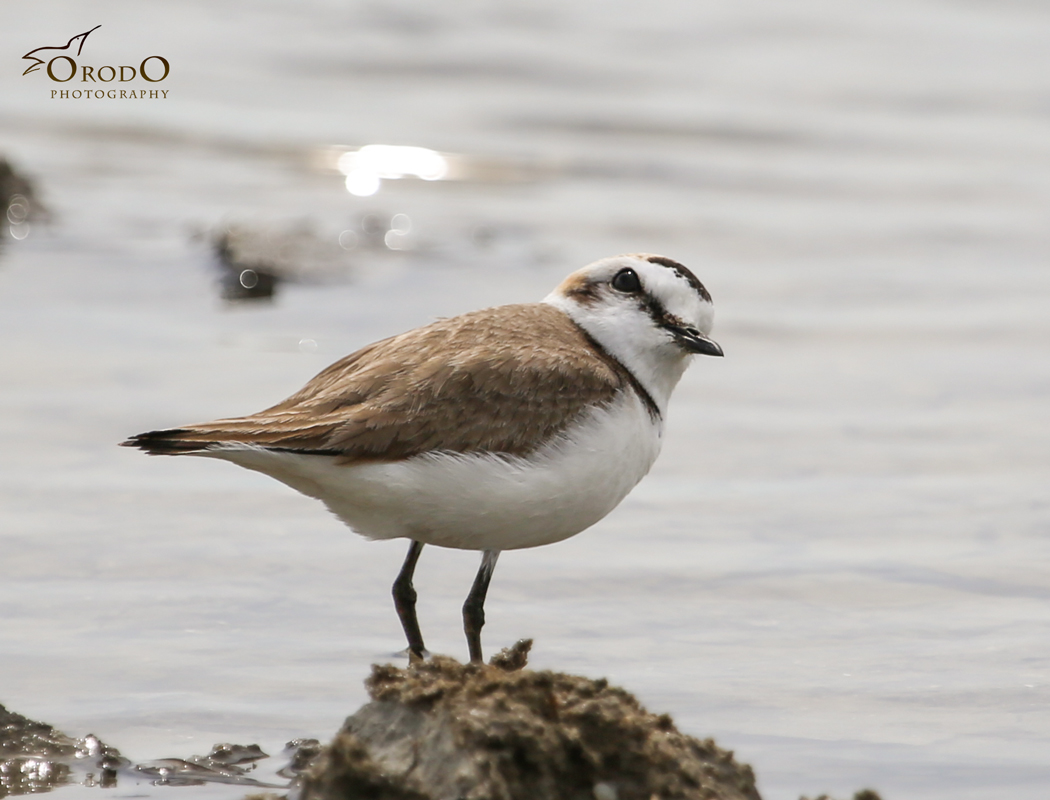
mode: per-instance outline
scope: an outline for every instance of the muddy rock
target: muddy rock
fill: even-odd
[[[92,734],[80,739],[74,739],[45,723],[35,721],[0,706],[0,798],[11,795],[43,792],[73,782],[107,788],[115,785],[117,771],[128,764],[116,749],[105,744]]]
[[[709,740],[699,740],[679,732],[669,716],[647,712],[631,694],[606,682],[557,672],[523,669],[531,642],[525,641],[494,658],[491,665],[465,665],[441,655],[403,669],[390,665],[375,665],[366,685],[372,700],[351,717],[306,774],[301,800],[347,800],[354,797],[381,800],[535,800],[671,800],[759,800],[752,770]]]

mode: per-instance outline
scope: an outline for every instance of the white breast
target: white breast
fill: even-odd
[[[440,546],[467,549],[516,549],[556,542],[579,533],[607,515],[647,473],[660,451],[662,422],[654,419],[633,391],[627,391],[607,409],[594,409],[570,430],[527,458],[497,455],[431,453],[396,462],[337,465],[333,458],[249,448],[225,449],[207,453],[269,475],[310,496],[320,498],[332,512],[360,534],[377,539],[405,537]]]

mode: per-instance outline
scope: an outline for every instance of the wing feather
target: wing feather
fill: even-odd
[[[497,307],[445,320],[369,345],[329,366],[289,398],[257,414],[141,434],[123,443],[156,454],[182,454],[241,444],[288,451],[336,456],[344,462],[403,459],[429,451],[501,453],[524,456],[564,430],[590,408],[609,403],[625,385],[637,385],[630,373],[591,341],[562,311],[540,303]]]

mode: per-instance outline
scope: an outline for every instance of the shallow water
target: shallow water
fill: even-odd
[[[0,152],[34,180],[52,219],[0,248],[0,661],[3,705],[78,736],[91,731],[136,762],[206,753],[216,741],[256,742],[272,754],[297,735],[327,739],[363,700],[367,666],[404,646],[388,592],[405,547],[357,539],[314,503],[263,477],[204,460],[149,459],[114,444],[142,430],[257,410],[289,394],[330,361],[374,339],[475,307],[540,298],[569,270],[612,252],[659,251],[688,264],[713,292],[726,359],[699,360],[676,391],[665,449],[651,476],[605,521],[566,543],[501,558],[488,600],[487,649],[535,636],[532,665],[611,678],[697,736],[711,736],[755,766],[763,796],[777,800],[874,786],[888,798],[1044,798],[1050,779],[1050,498],[1050,269],[1050,50],[1050,12],[1038,3],[918,2],[879,5],[809,2],[687,8],[679,4],[368,4],[164,5],[58,2],[4,6]],[[327,243],[368,215],[410,217],[413,250],[359,244],[344,270],[279,285],[273,303],[223,303],[215,260],[200,234],[231,221],[290,229],[304,220]],[[48,82],[21,75],[20,54],[102,22],[84,49],[104,64],[142,46],[171,60],[167,101],[51,101]],[[388,181],[374,197],[351,197],[338,174],[314,166],[325,146],[419,145],[527,168],[513,180],[450,182]],[[421,620],[431,650],[465,657],[458,611],[478,562],[473,554],[426,549],[417,574]],[[121,784],[112,796],[166,795],[176,789]],[[235,797],[229,786],[177,790]]]

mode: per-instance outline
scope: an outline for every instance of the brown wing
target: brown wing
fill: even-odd
[[[594,344],[564,313],[543,303],[497,307],[444,320],[367,346],[328,367],[290,398],[256,415],[137,435],[124,443],[154,454],[174,454],[199,451],[220,443],[248,443],[274,449],[338,456],[344,461],[401,459],[432,450],[459,452],[486,451],[523,456],[565,429],[588,408],[610,402],[620,388],[636,383],[623,367]]]

